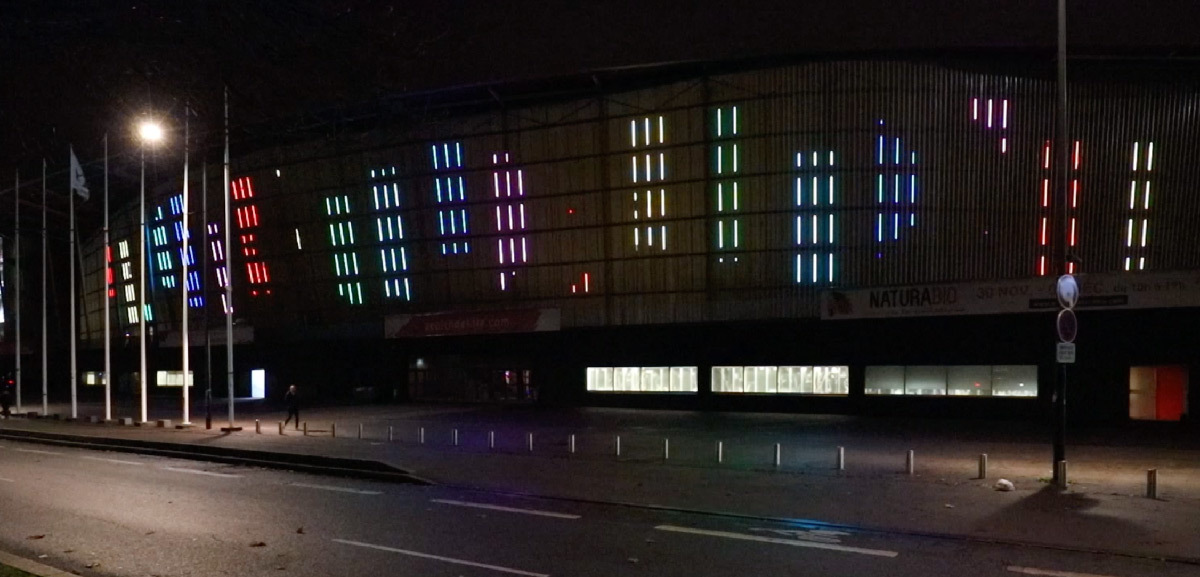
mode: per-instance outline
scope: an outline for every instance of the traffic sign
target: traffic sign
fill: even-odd
[[[1078,284],[1074,276],[1070,274],[1064,274],[1059,277],[1056,284],[1056,292],[1059,304],[1065,309],[1073,309],[1078,302],[1079,294],[1079,289]]]
[[[1070,308],[1061,310],[1057,316],[1056,323],[1057,332],[1060,342],[1067,343],[1073,343],[1077,337],[1078,329],[1078,325],[1076,313]]]
[[[1056,355],[1057,362],[1063,364],[1071,364],[1075,363],[1076,355],[1076,345],[1072,343],[1061,342],[1057,344]]]

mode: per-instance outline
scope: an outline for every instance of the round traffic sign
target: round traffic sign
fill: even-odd
[[[1077,337],[1078,329],[1077,317],[1072,309],[1064,309],[1059,312],[1056,321],[1056,325],[1058,336],[1061,342],[1068,343],[1073,343]]]
[[[1058,278],[1056,285],[1056,292],[1060,306],[1065,309],[1073,309],[1078,302],[1079,294],[1079,289],[1078,284],[1074,276],[1069,274],[1064,274]]]

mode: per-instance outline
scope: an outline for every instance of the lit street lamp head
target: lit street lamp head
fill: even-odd
[[[162,127],[158,122],[151,120],[143,120],[138,126],[138,134],[143,143],[152,144],[159,142],[164,138],[164,132]]]

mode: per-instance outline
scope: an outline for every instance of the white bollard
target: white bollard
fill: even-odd
[[[256,418],[255,423],[256,434],[261,434],[261,428],[260,421]]]
[[[387,440],[389,443],[393,442],[394,432],[394,427],[390,425],[389,424],[387,431]]]
[[[669,447],[669,439],[664,437],[663,442],[663,460],[665,461],[669,460],[669,456],[670,452]]]
[[[453,429],[452,432],[452,442],[453,446],[458,446],[459,444],[459,433],[458,429]]]
[[[495,431],[489,431],[488,436],[488,443],[489,449],[495,449]]]
[[[532,432],[527,433],[527,444],[529,452],[533,452],[534,448],[534,437]]]
[[[615,455],[620,458],[621,455],[621,439],[618,434],[615,438]]]
[[[303,435],[306,436],[307,436],[307,422],[304,422],[303,425]]]
[[[337,434],[336,423],[331,423],[331,437],[336,438]]]
[[[781,443],[776,443],[774,447],[774,468],[781,468]]]
[[[426,444],[425,443],[425,428],[420,426],[419,430],[418,441],[420,445]]]
[[[716,449],[717,453],[717,463],[719,464],[723,463],[723,441],[717,441]]]
[[[1068,488],[1069,484],[1068,479],[1068,463],[1065,459],[1057,462],[1056,466],[1057,480],[1057,487],[1064,490]]]
[[[979,455],[978,472],[978,479],[987,479],[988,470],[988,455],[985,453]]]
[[[363,437],[363,425],[361,422],[358,426],[358,433],[357,437],[360,441]]]
[[[909,475],[914,475],[915,463],[915,454],[913,450],[908,450],[906,457],[906,473]]]
[[[574,433],[569,436],[569,450],[570,454],[576,454],[576,437]]]
[[[279,435],[284,435],[284,423],[279,421],[278,426]]]
[[[836,468],[840,471],[845,470],[845,451],[844,447],[837,447],[837,451]]]
[[[1152,499],[1158,499],[1157,480],[1157,469],[1147,469],[1147,480],[1146,497]]]

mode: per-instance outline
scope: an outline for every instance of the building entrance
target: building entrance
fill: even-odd
[[[1131,367],[1129,381],[1129,417],[1134,420],[1178,421],[1187,413],[1188,371],[1186,366],[1170,365],[1166,366],[1149,366]]]

